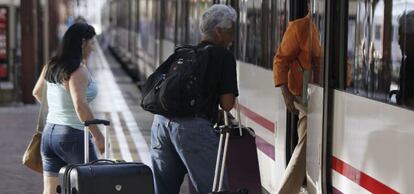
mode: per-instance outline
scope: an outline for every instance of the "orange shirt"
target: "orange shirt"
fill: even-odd
[[[306,17],[295,20],[289,23],[280,45],[273,60],[273,76],[276,88],[286,83],[294,96],[301,96],[303,84],[303,70],[311,70],[311,61],[315,62],[315,64],[319,64],[319,61],[321,57],[321,50],[319,43],[318,33],[314,24],[312,23],[313,46],[312,51],[312,59],[310,55],[311,54],[310,45],[311,45],[310,32],[311,22],[309,14]],[[313,73],[313,78],[317,80],[319,68],[317,65],[310,75]]]

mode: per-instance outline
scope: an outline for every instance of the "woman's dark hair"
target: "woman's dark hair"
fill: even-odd
[[[65,32],[62,43],[60,44],[56,55],[52,57],[48,63],[45,78],[48,82],[55,83],[61,83],[65,81],[69,80],[70,76],[80,65],[82,58],[82,46],[83,40],[88,40],[92,38],[96,35],[95,31],[93,27],[85,23],[75,23],[69,27],[69,29]]]

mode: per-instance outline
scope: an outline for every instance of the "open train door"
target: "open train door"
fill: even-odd
[[[317,30],[311,30],[311,37],[312,37],[310,46],[312,67],[309,71],[305,72],[303,98],[304,103],[307,104],[307,118],[308,122],[306,152],[306,171],[307,187],[308,193],[323,193],[324,176],[325,162],[327,139],[326,131],[324,125],[326,125],[325,118],[328,106],[328,91],[325,79],[326,65],[325,60],[329,53],[326,53],[328,44],[326,33],[326,23],[327,13],[325,12],[326,8],[326,0],[311,0],[310,5],[311,29],[313,28]]]
[[[342,46],[347,44],[346,36],[347,28],[343,21],[346,17],[348,6],[347,1],[310,0],[312,25],[316,28],[316,32],[317,40],[311,43],[312,68],[309,74],[309,83],[307,83],[304,100],[307,105],[307,118],[308,122],[307,139],[306,169],[307,189],[309,194],[318,193],[332,193],[332,136],[334,129],[333,122],[339,114],[335,115],[335,111],[334,96],[336,88],[343,88],[346,83],[347,76],[346,55],[346,49]],[[317,52],[320,47],[320,53]]]

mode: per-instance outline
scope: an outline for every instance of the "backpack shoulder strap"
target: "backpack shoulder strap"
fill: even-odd
[[[177,53],[183,50],[188,49],[194,49],[194,51],[197,47],[198,46],[188,45],[176,45],[178,46],[174,49],[174,53]]]
[[[160,66],[158,66],[154,72],[154,73],[159,72],[166,72],[169,68],[171,64],[177,57],[178,53],[176,52],[175,52],[169,56]]]

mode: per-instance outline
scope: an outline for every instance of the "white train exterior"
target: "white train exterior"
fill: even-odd
[[[389,94],[391,90],[399,89],[399,75],[402,57],[398,40],[398,21],[403,13],[414,9],[414,0],[399,0],[389,1],[383,0],[369,1],[359,0],[341,1],[311,0],[312,19],[318,29],[320,42],[324,54],[321,71],[321,78],[318,83],[307,83],[308,124],[307,141],[307,187],[309,193],[414,193],[414,186],[411,182],[410,175],[414,174],[414,151],[414,128],[411,121],[414,117],[413,107],[406,105],[397,105],[394,97]],[[141,82],[152,73],[157,66],[172,53],[175,46],[179,44],[196,44],[199,40],[198,21],[202,11],[214,3],[226,3],[232,5],[239,12],[234,50],[238,63],[239,98],[242,124],[255,129],[262,186],[265,193],[275,193],[286,166],[286,141],[288,134],[287,112],[279,89],[274,87],[272,68],[272,59],[282,37],[288,21],[299,16],[303,9],[303,3],[291,0],[272,1],[268,0],[219,1],[207,0],[115,0],[107,2],[105,7],[106,23],[104,27],[109,45],[123,62],[125,66],[136,79]]]

